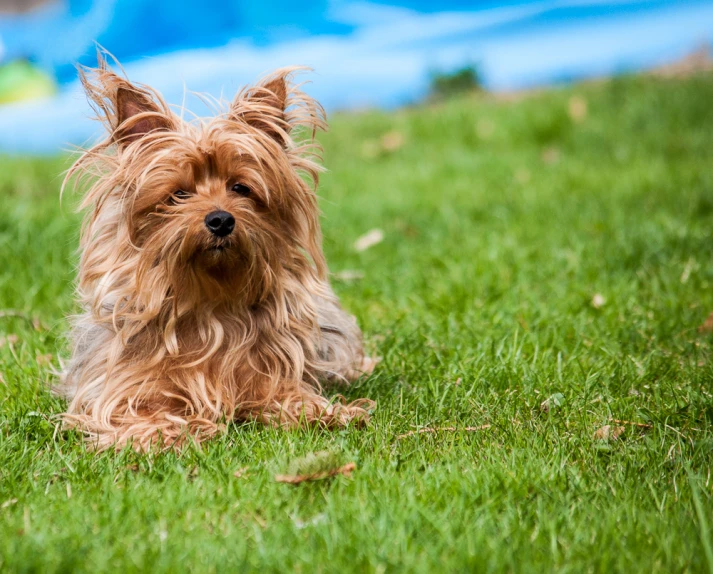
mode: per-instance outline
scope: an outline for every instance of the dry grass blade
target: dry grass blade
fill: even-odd
[[[368,232],[357,239],[354,244],[354,249],[358,252],[362,252],[382,242],[384,238],[384,232],[380,229],[373,229]]]
[[[651,424],[617,419],[611,419],[611,423],[612,422],[622,425],[629,425],[648,429],[653,428],[653,425]]]
[[[353,461],[340,467],[324,471],[309,474],[295,475],[275,475],[275,481],[277,482],[291,484],[299,484],[308,481],[314,481],[339,475],[350,476],[352,472],[356,469],[356,465]]]
[[[43,329],[43,325],[39,318],[35,317],[21,311],[13,309],[4,309],[0,311],[0,319],[9,318],[18,318],[26,321],[32,324],[32,325],[35,330],[39,330]]]
[[[419,434],[443,432],[473,432],[487,429],[492,426],[489,424],[473,427],[463,427],[459,428],[455,427],[425,427],[420,429],[409,431],[408,432],[397,436],[396,439],[399,440]]]
[[[17,310],[6,309],[4,310],[0,310],[0,318],[19,318],[31,321],[34,319],[27,314]]]

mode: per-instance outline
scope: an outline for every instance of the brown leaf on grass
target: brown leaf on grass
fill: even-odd
[[[36,362],[41,366],[49,365],[53,359],[53,355],[51,354],[43,354],[41,355],[37,355],[36,358]]]
[[[594,434],[594,439],[606,441],[611,440],[616,440],[625,432],[625,427],[621,426],[604,425],[604,426],[598,429]]]
[[[308,481],[314,481],[339,475],[350,476],[352,472],[356,469],[356,465],[353,461],[340,467],[315,473],[299,475],[275,475],[275,481],[277,482],[291,484],[299,484]]]
[[[373,229],[368,232],[357,239],[354,244],[354,249],[358,252],[362,252],[382,242],[384,238],[384,232],[380,229]]]
[[[568,113],[571,120],[576,123],[580,123],[584,121],[588,114],[588,107],[587,100],[581,96],[574,95],[570,98],[568,104]]]
[[[561,393],[555,393],[543,401],[540,405],[540,410],[545,413],[547,413],[563,405],[565,401],[565,396]]]
[[[404,135],[397,131],[391,131],[384,134],[381,138],[381,146],[384,151],[388,152],[392,152],[396,151],[401,148],[404,144],[405,140]]]
[[[18,342],[19,338],[16,334],[10,334],[4,337],[0,337],[0,348],[4,347],[6,344],[9,345],[13,345]]]
[[[542,160],[545,164],[549,165],[553,165],[557,163],[560,159],[560,150],[553,146],[545,148],[542,152]]]
[[[397,131],[391,131],[382,135],[378,140],[372,139],[365,141],[362,146],[362,155],[367,159],[374,159],[394,152],[400,149],[404,145],[405,141],[403,134]]]
[[[246,466],[239,469],[234,472],[233,475],[236,478],[247,478],[246,470],[247,471],[249,467]]]
[[[455,427],[425,427],[420,429],[409,431],[396,437],[396,440],[400,440],[414,435],[427,433],[448,432],[473,432],[487,429],[492,426],[489,424],[473,427],[463,427],[459,428]]]
[[[713,313],[711,313],[706,319],[702,325],[698,328],[699,333],[709,333],[713,332]]]

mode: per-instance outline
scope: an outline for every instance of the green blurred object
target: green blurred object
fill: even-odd
[[[445,99],[465,93],[478,91],[482,88],[480,76],[477,67],[473,65],[469,65],[451,72],[433,71],[430,74],[430,95],[431,99]]]
[[[28,62],[23,60],[17,60],[4,65],[0,66],[0,104],[17,101],[33,99],[54,95],[57,91],[55,83],[51,77]]]

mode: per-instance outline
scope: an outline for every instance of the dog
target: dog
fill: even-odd
[[[340,396],[330,401],[322,394],[322,381],[349,382],[372,371],[375,362],[363,354],[362,335],[354,318],[344,311],[330,286],[322,245],[316,192],[320,168],[316,131],[326,128],[324,110],[292,82],[296,68],[282,69],[238,93],[226,111],[212,118],[186,121],[170,109],[157,90],[128,82],[100,56],[97,69],[80,68],[80,77],[90,103],[107,129],[106,139],[83,152],[68,172],[64,185],[81,189],[85,214],[81,235],[77,292],[81,311],[72,321],[72,354],[62,371],[59,391],[68,401],[65,423],[80,430],[95,449],[122,448],[127,444],[140,451],[181,446],[188,437],[199,442],[214,435],[232,420],[254,420],[284,428],[312,424],[328,427],[365,424],[375,403],[365,398],[348,403]]]

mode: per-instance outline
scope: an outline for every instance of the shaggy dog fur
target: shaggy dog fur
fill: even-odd
[[[315,194],[319,168],[315,156],[314,132],[325,127],[323,109],[290,83],[291,69],[280,70],[257,85],[240,92],[223,115],[187,122],[173,113],[154,89],[133,84],[111,71],[102,58],[97,69],[82,72],[84,89],[108,131],[107,139],[83,153],[71,169],[66,180],[85,189],[78,291],[82,312],[74,321],[72,357],[64,369],[60,391],[70,401],[64,420],[81,429],[96,448],[121,447],[130,441],[137,450],[178,445],[189,435],[201,440],[215,434],[225,421],[251,418],[282,427],[313,423],[329,427],[367,422],[371,401],[328,401],[321,393],[320,380],[350,381],[373,368],[373,361],[363,356],[360,332],[353,318],[344,312],[328,283]]]

